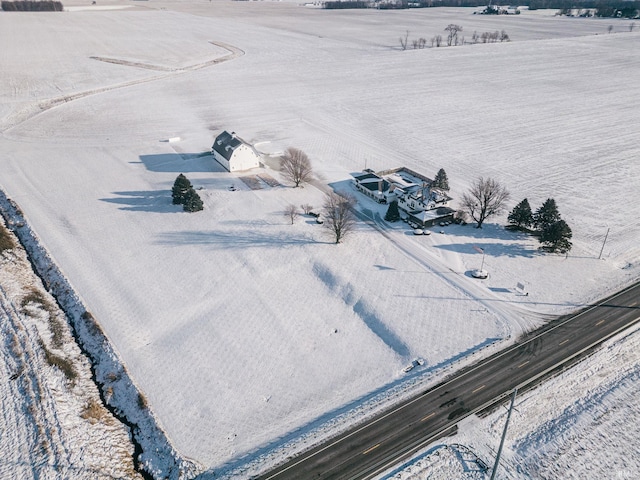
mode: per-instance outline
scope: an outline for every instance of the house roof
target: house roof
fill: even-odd
[[[360,182],[362,182],[365,180],[371,179],[375,179],[376,181],[381,179],[382,178],[374,173],[366,172],[368,173],[357,174],[353,174],[354,179],[355,179]]]
[[[242,141],[232,134],[231,134],[225,130],[217,136],[212,146],[212,149],[227,160],[229,160],[233,154],[233,152],[238,146],[242,144]]]
[[[384,191],[388,190],[389,186],[389,182],[385,180],[381,179],[371,179],[359,183],[364,187],[372,191]],[[382,184],[382,188],[379,188],[381,182]]]

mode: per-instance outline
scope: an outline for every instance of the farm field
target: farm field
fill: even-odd
[[[69,2],[67,13],[36,15],[0,12],[0,59],[0,187],[18,204],[57,264],[103,328],[178,452],[198,465],[203,474],[229,473],[289,441],[332,433],[331,419],[341,414],[351,422],[462,365],[503,346],[555,314],[567,313],[638,279],[640,270],[640,141],[640,85],[630,80],[640,75],[639,33],[622,20],[557,18],[549,11],[500,18],[471,15],[472,9],[432,9],[401,11],[325,11],[288,2],[167,1],[125,2],[113,0],[92,9],[80,2]],[[483,230],[451,225],[426,237],[412,237],[404,224],[374,226],[363,221],[345,243],[335,246],[322,227],[303,215],[291,226],[282,213],[288,204],[321,206],[325,189],[351,191],[349,175],[366,167],[381,170],[402,165],[431,176],[442,166],[450,178],[453,208],[472,180],[481,175],[497,178],[513,193],[510,208],[526,196],[534,208],[552,196],[573,231],[574,249],[566,256],[540,254],[536,239],[504,231],[505,216],[490,220]],[[318,180],[303,189],[292,189],[271,167],[263,170],[284,186],[250,190],[237,174],[228,174],[207,154],[217,133],[233,130],[268,154],[294,145],[311,157]],[[452,22],[461,24],[468,39],[473,32],[507,30],[512,42],[400,51],[398,39],[403,33],[430,38]],[[189,215],[171,204],[170,188],[179,172],[188,175],[205,203],[205,211]],[[485,248],[490,279],[480,283],[467,275],[481,260],[473,245]],[[363,216],[384,215],[385,208],[357,196]],[[401,369],[419,356],[426,364],[407,375]],[[528,296],[516,293],[516,283],[524,283]]]

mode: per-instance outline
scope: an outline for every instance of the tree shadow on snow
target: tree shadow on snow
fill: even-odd
[[[113,198],[102,198],[101,201],[121,205],[120,210],[133,211],[153,212],[160,213],[174,213],[177,211],[182,211],[182,205],[172,205],[171,192],[167,190],[160,190],[158,191],[131,191],[113,192],[114,195],[119,195],[119,197]]]
[[[215,161],[209,152],[201,152],[199,153],[172,153],[141,155],[139,157],[141,162],[149,171],[158,172],[191,173],[196,172],[227,172],[217,161]]]
[[[190,245],[206,245],[220,249],[243,249],[259,247],[267,247],[280,248],[284,246],[310,244],[317,244],[318,242],[310,236],[297,234],[296,233],[268,234],[261,232],[248,230],[241,234],[211,230],[209,231],[198,231],[166,232],[161,234],[155,244],[171,246]]]

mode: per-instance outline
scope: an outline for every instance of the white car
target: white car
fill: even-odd
[[[423,235],[424,233],[425,232],[421,229],[417,228],[413,230],[413,234],[416,235]]]
[[[476,269],[471,271],[471,275],[475,278],[481,279],[485,279],[488,278],[489,273],[485,270]]]

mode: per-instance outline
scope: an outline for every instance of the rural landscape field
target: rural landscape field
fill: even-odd
[[[526,11],[516,16],[482,16],[467,8],[431,8],[396,11],[322,9],[293,2],[237,2],[222,0],[100,0],[96,3],[64,1],[65,12],[37,13],[0,12],[0,188],[20,209],[26,222],[79,299],[96,320],[144,400],[130,407],[149,410],[171,446],[173,460],[147,458],[158,478],[247,478],[457,370],[504,347],[557,315],[569,313],[637,281],[640,276],[640,28],[627,19],[561,18],[549,10]],[[554,398],[553,388],[574,393],[553,411],[525,418],[525,404],[536,404],[534,389],[523,403],[521,424],[508,446],[510,463],[504,478],[579,478],[595,464],[634,479],[639,467],[632,435],[598,446],[602,437],[581,435],[581,425],[606,416],[590,409],[604,398],[623,409],[638,392],[638,333],[613,343],[582,372],[555,380],[537,393]],[[573,233],[573,248],[565,255],[542,252],[535,237],[505,229],[506,213],[488,219],[482,230],[470,225],[436,226],[430,236],[414,236],[406,224],[381,221],[387,209],[353,190],[350,175],[368,168],[378,171],[404,166],[432,178],[443,167],[449,176],[453,209],[476,177],[495,177],[512,193],[508,209],[526,197],[534,208],[553,197]],[[301,215],[293,223],[283,214],[287,206],[309,204],[320,212],[326,191],[354,194],[359,215],[355,230],[338,245],[312,217]],[[265,166],[256,172],[276,180],[251,189],[250,172],[229,173],[209,155],[213,141],[222,130],[234,131],[262,153]],[[289,146],[301,149],[312,159],[315,181],[294,189],[274,166],[274,159]],[[488,460],[501,428],[499,411],[479,427],[468,418],[454,441],[471,446]],[[399,39],[440,36],[451,22],[461,26],[466,45],[402,50]],[[189,177],[204,203],[204,210],[191,214],[172,204],[171,187],[180,172]],[[413,462],[415,477],[400,468],[386,478],[451,478],[457,456],[446,461]],[[63,478],[17,464],[3,466],[12,478]],[[544,429],[576,410],[585,414],[556,438]],[[505,30],[510,42],[469,44],[472,34]],[[468,274],[482,262],[491,276],[479,281]],[[552,460],[577,446],[569,466]],[[610,429],[625,429],[622,417],[611,415]],[[407,373],[402,369],[419,357],[425,363]],[[166,467],[173,461],[190,465],[183,472]],[[486,478],[462,470],[457,478]],[[601,382],[583,382],[596,370]],[[636,407],[627,423],[639,419]],[[620,367],[601,371],[602,363]]]

